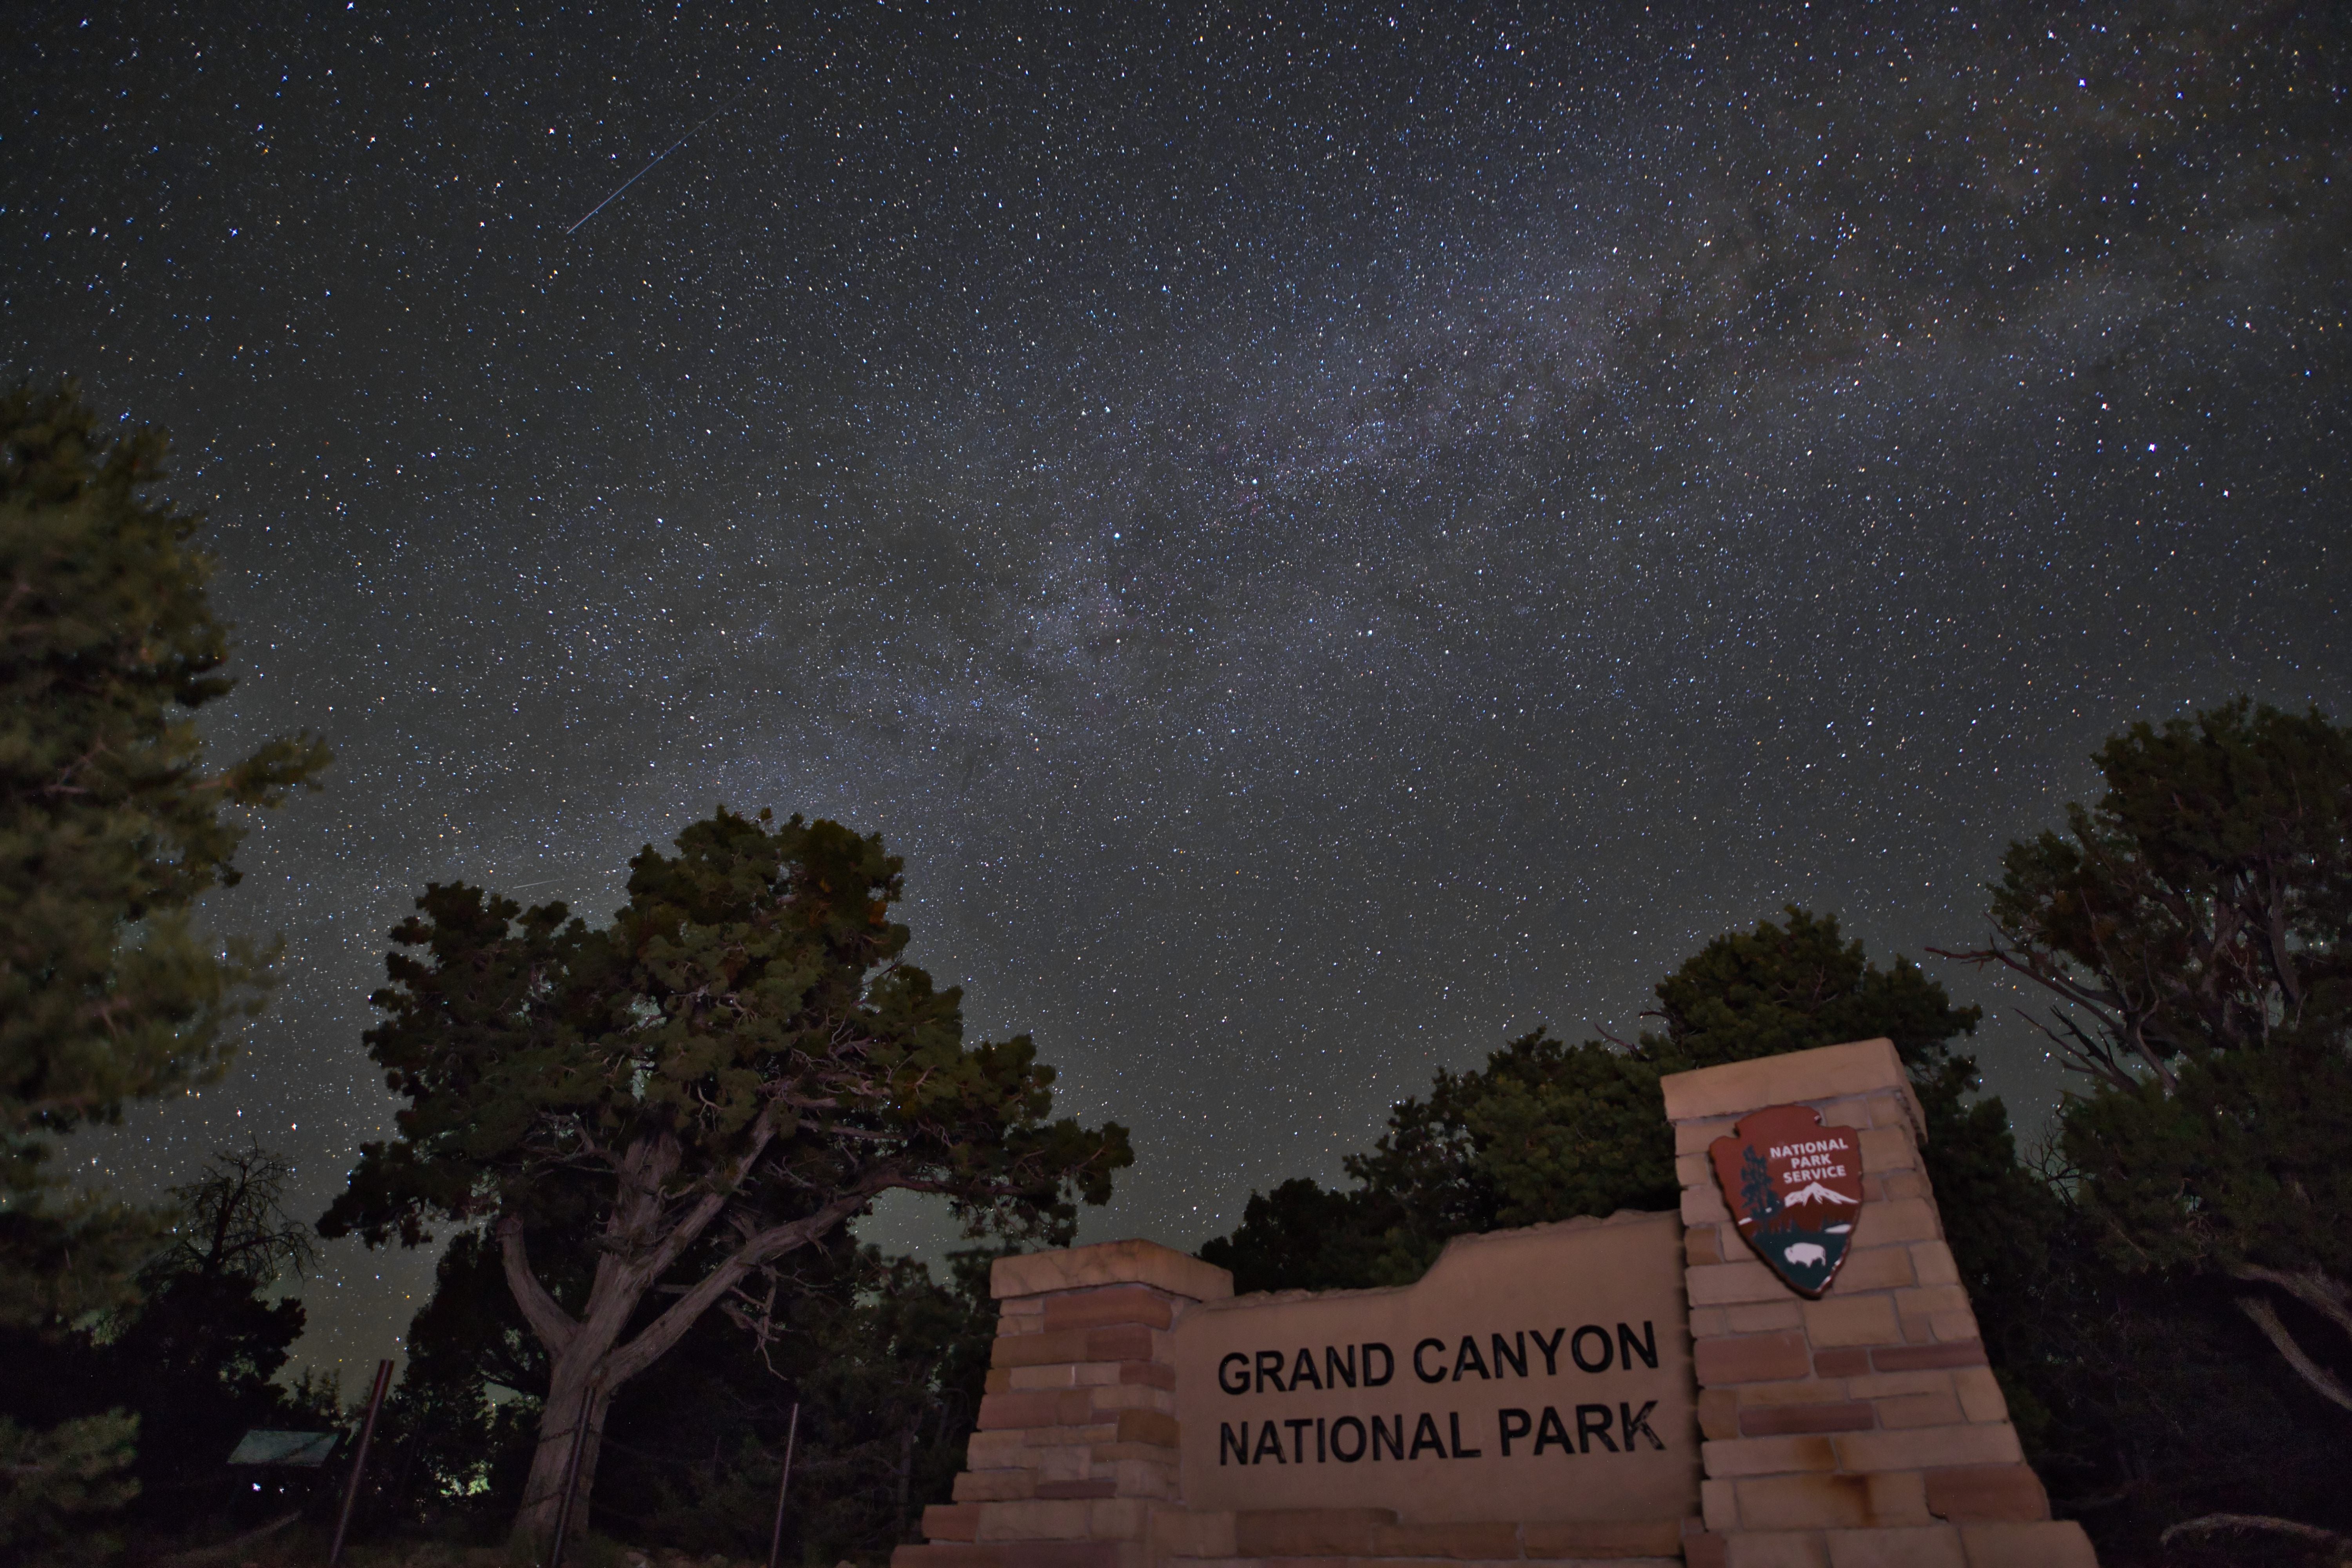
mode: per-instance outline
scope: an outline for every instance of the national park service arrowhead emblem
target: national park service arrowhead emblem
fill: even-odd
[[[1820,1111],[1797,1104],[1760,1110],[1738,1121],[1731,1135],[1713,1141],[1710,1153],[1719,1184],[1739,1230],[1764,1262],[1792,1289],[1816,1299],[1827,1289],[1843,1260],[1864,1197],[1858,1134],[1853,1128],[1822,1126]]]

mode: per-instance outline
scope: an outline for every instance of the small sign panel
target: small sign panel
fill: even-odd
[[[1730,1135],[1714,1141],[1709,1150],[1718,1181],[1739,1229],[1761,1259],[1794,1289],[1811,1299],[1825,1293],[1843,1261],[1863,1200],[1862,1164],[1856,1129],[1822,1126],[1821,1112],[1800,1104],[1767,1108],[1739,1120]]]
[[[282,1466],[316,1468],[329,1459],[341,1434],[333,1432],[311,1432],[253,1429],[247,1432],[227,1458],[230,1465]]]

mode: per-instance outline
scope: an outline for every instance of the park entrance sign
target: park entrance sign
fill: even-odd
[[[1399,1289],[1234,1297],[1224,1270],[1144,1240],[999,1259],[991,1284],[1002,1311],[985,1395],[952,1502],[925,1510],[926,1544],[899,1547],[893,1568],[1500,1568],[1503,1563],[1908,1568],[2096,1568],[2078,1525],[2053,1520],[1990,1371],[1921,1164],[1922,1114],[1892,1045],[1877,1039],[1674,1075],[1663,1080],[1683,1192],[1678,1213],[1617,1215],[1454,1240],[1423,1280]]]
[[[1697,1510],[1698,1444],[1683,1279],[1682,1227],[1675,1215],[1622,1215],[1455,1239],[1423,1279],[1405,1289],[1243,1297],[1190,1309],[1174,1327],[1173,1361],[1178,1389],[1203,1391],[1181,1421],[1181,1491],[1187,1500],[1223,1509],[1384,1508],[1428,1521],[1679,1519]]]

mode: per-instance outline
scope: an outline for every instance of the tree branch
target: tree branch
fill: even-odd
[[[509,1215],[499,1223],[499,1237],[504,1270],[511,1292],[526,1321],[552,1355],[561,1352],[579,1332],[579,1324],[565,1312],[536,1278],[529,1264],[520,1217]]]
[[[2312,1388],[2340,1407],[2352,1412],[2352,1394],[2333,1374],[2312,1359],[2294,1339],[2269,1300],[2259,1297],[2237,1297],[2236,1305],[2256,1325],[2287,1363]]]
[[[2352,1336],[2352,1291],[2315,1268],[2293,1272],[2275,1270],[2252,1265],[2242,1265],[2231,1271],[2233,1278],[2276,1286],[2327,1318],[2348,1336]]]
[[[2176,1523],[2164,1530],[2159,1538],[2159,1547],[2169,1548],[2176,1537],[2227,1531],[2261,1531],[2294,1536],[2324,1544],[2341,1542],[2347,1538],[2325,1528],[2272,1516],[2217,1512]]]
[[[610,1383],[615,1386],[636,1374],[670,1349],[698,1320],[754,1267],[809,1242],[863,1208],[875,1194],[891,1184],[864,1184],[798,1221],[756,1234],[626,1344],[617,1347],[605,1361]]]

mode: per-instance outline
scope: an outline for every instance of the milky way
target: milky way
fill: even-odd
[[[460,879],[607,911],[630,854],[722,803],[840,817],[904,853],[918,959],[966,991],[976,1031],[1034,1030],[1075,1112],[1134,1127],[1139,1163],[1086,1232],[1191,1243],[1231,1226],[1247,1192],[1366,1145],[1391,1101],[1530,1027],[1630,1033],[1654,981],[1706,938],[1797,901],[1838,911],[1877,956],[1971,939],[2000,847],[2095,787],[2086,753],[2109,731],[2236,693],[2347,711],[2343,15],[1958,7],[1331,7],[1310,14],[882,5],[784,16],[740,5],[557,13],[257,6],[37,14],[7,112],[0,254],[10,375],[80,374],[95,401],[174,432],[177,495],[207,508],[243,681],[210,733],[224,751],[307,725],[339,752],[330,788],[263,823],[214,919],[287,935],[286,984],[225,1082],[77,1151],[89,1173],[147,1191],[248,1131],[298,1157],[312,1211],[392,1110],[359,1044],[388,930],[425,880]],[[316,1362],[365,1361],[397,1343],[430,1259],[340,1248],[310,1289]],[[1996,1008],[1979,1039],[1990,1078],[2030,1127],[2062,1085],[2003,991],[1940,964],[1954,990]],[[936,1231],[911,1205],[868,1224],[893,1245]]]

